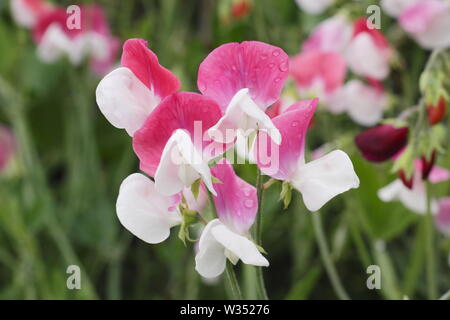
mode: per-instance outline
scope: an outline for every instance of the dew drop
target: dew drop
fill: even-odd
[[[254,201],[250,199],[246,199],[244,202],[245,207],[250,208],[254,207],[253,206]]]
[[[269,68],[273,68],[274,67],[274,63],[270,63],[268,66]]]
[[[265,54],[261,54],[261,56],[260,56],[262,60],[263,60],[267,59],[267,55]]]
[[[202,82],[203,83],[199,83],[199,89],[201,92],[205,92],[207,90],[207,86],[206,84]]]
[[[249,189],[244,189],[244,195],[248,197],[249,195],[250,197],[251,190]]]
[[[281,79],[280,78],[277,78],[273,80],[275,81],[273,82],[278,83]]]
[[[278,50],[274,50],[272,53],[272,55],[276,57],[280,55],[280,52]]]
[[[297,127],[299,123],[297,122],[299,121],[293,121],[291,124],[292,127]]]
[[[288,71],[288,63],[286,62],[284,62],[280,64],[279,67],[279,68],[281,72],[285,72]]]
[[[236,71],[237,69],[235,65],[231,65],[233,66],[231,67],[233,71]]]

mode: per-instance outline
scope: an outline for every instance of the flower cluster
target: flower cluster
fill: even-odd
[[[337,150],[310,162],[305,162],[305,147],[306,133],[317,106],[317,99],[296,102],[272,118],[265,112],[278,101],[289,73],[289,56],[280,48],[257,41],[224,44],[212,51],[199,66],[197,83],[200,93],[178,91],[181,83],[172,72],[160,65],[157,57],[142,39],[129,39],[124,44],[120,67],[104,77],[99,84],[96,93],[97,103],[101,111],[111,124],[126,131],[132,137],[133,149],[140,161],[140,168],[148,177],[140,173],[131,174],[122,182],[117,202],[117,213],[120,221],[130,232],[148,243],[160,243],[168,237],[173,226],[180,225],[180,238],[190,240],[189,226],[197,222],[205,224],[198,243],[198,251],[195,258],[196,269],[203,277],[215,277],[223,273],[227,259],[234,264],[240,260],[244,263],[259,266],[268,266],[270,262],[261,254],[263,250],[251,239],[250,230],[258,211],[257,189],[237,176],[228,157],[222,157],[238,149],[239,140],[249,147],[246,158],[253,160],[264,174],[282,182],[285,195],[293,188],[299,191],[307,208],[315,212],[335,196],[359,185],[359,180],[346,153]],[[203,213],[203,207],[206,192],[210,194],[218,216],[207,222]]]
[[[54,5],[41,0],[11,0],[10,5],[12,15],[17,24],[31,30],[33,39],[37,46],[37,53],[42,62],[52,63],[65,56],[73,65],[79,65],[84,59],[89,58],[92,70],[98,74],[103,75],[111,70],[119,47],[119,41],[111,33],[101,7],[97,5],[88,5],[76,6],[73,12],[66,11],[66,8]]]

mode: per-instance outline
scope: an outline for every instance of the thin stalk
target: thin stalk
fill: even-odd
[[[258,207],[256,218],[255,231],[254,237],[255,237],[256,244],[262,247],[262,209],[264,189],[263,186],[263,178],[260,170],[257,168],[256,187],[257,189]],[[257,289],[260,299],[268,300],[268,297],[265,285],[264,277],[262,267],[258,266],[256,267]]]
[[[424,222],[426,227],[425,235],[426,243],[426,252],[427,256],[426,263],[427,285],[428,299],[437,299],[437,287],[436,274],[437,274],[435,253],[433,244],[434,240],[434,236],[433,217],[431,211],[431,203],[430,186],[428,182],[425,182],[426,194],[426,214],[424,218]]]
[[[242,300],[243,299],[239,283],[236,276],[233,266],[229,261],[227,261],[226,266],[226,272],[230,287],[231,287],[232,294],[234,299],[238,300]],[[211,207],[214,217],[218,217],[212,194],[211,194],[208,189],[208,196]]]
[[[320,213],[312,213],[312,221],[316,238],[323,263],[334,290],[339,299],[344,300],[348,300],[350,299],[347,293],[342,284],[336,269],[328,247],[323,229],[322,222],[321,223]]]

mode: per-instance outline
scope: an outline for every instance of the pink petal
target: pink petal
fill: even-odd
[[[214,200],[218,215],[220,220],[235,232],[242,234],[249,230],[253,223],[258,209],[258,201],[255,187],[247,183],[236,175],[231,164],[224,159],[212,169],[212,174],[223,183],[214,183],[214,188],[217,193]]]
[[[201,149],[210,145],[211,141],[204,141],[208,136],[206,131],[216,123],[221,117],[221,113],[217,104],[212,100],[197,93],[185,92],[179,92],[166,97],[153,111],[139,130],[134,133],[133,140],[133,147],[135,152],[140,160],[140,166],[142,170],[151,176],[153,176],[159,164],[162,152],[167,142],[175,130],[180,129],[186,130],[190,135],[196,148]]]
[[[159,64],[157,56],[149,49],[147,47],[147,42],[142,39],[128,39],[123,46],[123,52],[121,60],[122,65],[132,70],[133,72],[149,89],[154,90],[155,94],[161,98],[161,99],[179,90],[180,83],[177,77],[168,70]]]
[[[280,115],[272,119],[275,125],[281,133],[282,141],[279,146],[275,145],[264,132],[259,133],[257,140],[255,151],[255,157],[262,172],[270,176],[275,179],[284,180],[290,180],[296,169],[299,161],[303,161],[305,139],[307,130],[316,108],[319,99],[301,101],[293,105]]]
[[[39,18],[41,16],[51,9],[51,5],[44,1],[40,0],[13,0],[10,2],[11,12],[12,16],[15,22],[21,26],[28,28],[32,28],[35,24]]]
[[[286,53],[280,48],[256,41],[247,41],[240,43],[230,43],[222,45],[211,52],[200,65],[198,77],[198,88],[205,95],[217,101],[223,112],[236,93],[241,89],[246,88],[250,89],[250,95],[261,108],[265,109],[272,104],[279,98],[281,90],[288,75],[289,63],[289,59]]]
[[[426,1],[420,1],[410,7],[402,13],[399,19],[400,24],[405,31],[412,33],[419,33],[424,32],[433,21],[436,15],[438,15],[441,11],[445,9],[446,5],[444,1],[434,0],[430,0]]]
[[[439,209],[437,214],[435,217],[435,222],[438,229],[442,232],[447,235],[450,235],[450,197],[442,198],[439,202]]]
[[[309,52],[302,53],[294,57],[291,61],[291,66],[290,71],[298,86],[302,88],[309,88],[314,85],[316,80],[321,80],[325,87],[325,91],[328,93],[332,92],[343,85],[346,69],[346,65],[345,61],[341,55],[337,53],[331,52],[326,53],[318,51],[307,51]]]
[[[429,175],[428,178],[431,183],[437,183],[446,181],[450,179],[450,171],[444,168],[436,166],[433,166]]]

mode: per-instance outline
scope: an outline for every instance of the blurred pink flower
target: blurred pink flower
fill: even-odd
[[[435,222],[438,229],[443,233],[448,236],[450,236],[450,197],[446,197],[439,200],[438,203],[439,208],[436,216],[435,217]]]
[[[387,77],[390,71],[390,59],[392,55],[392,51],[387,41],[384,36],[379,30],[369,28],[367,18],[360,18],[354,22],[353,36],[345,52],[347,62],[350,68],[355,74],[377,80],[382,80]]]
[[[163,98],[179,90],[180,83],[177,77],[170,71],[159,64],[158,57],[147,46],[147,41],[140,39],[130,39],[124,42],[121,63],[121,67],[114,70],[103,78],[98,85],[96,92],[96,97],[97,103],[102,113],[113,126],[125,129],[131,137],[140,128],[154,108],[160,103]]]
[[[9,162],[15,151],[15,141],[14,136],[10,129],[2,125],[0,125],[0,172],[4,170],[7,166]]]
[[[51,4],[41,0],[10,0],[10,6],[11,14],[14,20],[19,26],[27,28],[33,28],[40,17],[45,14],[53,8]]]
[[[103,74],[110,70],[114,62],[117,52],[119,44],[118,39],[111,35],[108,24],[104,16],[102,8],[97,5],[81,6],[80,28],[68,29],[67,22],[69,16],[64,8],[60,7],[54,7],[39,16],[36,22],[33,26],[33,37],[38,47],[37,52],[41,60],[48,63],[52,63],[64,56],[68,58],[71,63],[78,66],[86,57],[89,57],[93,71],[99,74]]]

